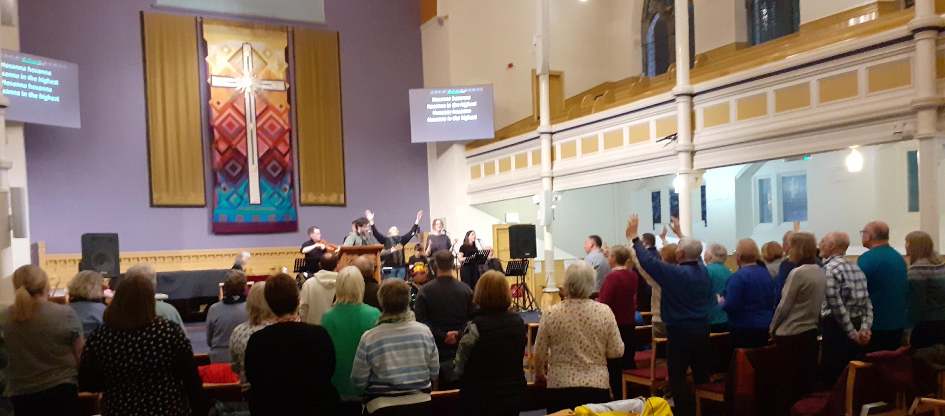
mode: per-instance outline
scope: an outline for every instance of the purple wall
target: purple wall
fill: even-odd
[[[377,212],[379,226],[397,225],[406,230],[418,209],[429,211],[425,146],[410,144],[407,89],[423,86],[419,23],[419,1],[326,0],[327,29],[340,31],[347,190],[348,207],[299,207],[299,232],[285,234],[217,236],[209,231],[209,196],[207,208],[150,208],[140,10],[151,10],[151,0],[31,0],[19,2],[22,51],[69,61],[79,64],[82,119],[81,130],[29,125],[25,130],[32,241],[46,241],[49,252],[79,252],[82,232],[118,232],[122,250],[146,250],[255,247],[297,245],[307,238],[304,231],[308,225],[319,225],[327,238],[338,242],[350,228],[350,221],[371,207]]]

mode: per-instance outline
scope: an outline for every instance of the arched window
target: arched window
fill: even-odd
[[[914,0],[904,0],[904,7],[906,8],[913,7],[914,5]]]
[[[673,0],[645,0],[642,23],[643,57],[643,69],[644,75],[652,77],[665,73],[671,64],[675,63],[675,17]],[[695,43],[692,2],[689,3],[690,44],[690,66],[694,60]]]
[[[799,0],[747,0],[746,8],[748,16],[749,42],[754,45],[762,43],[796,32],[799,27]]]

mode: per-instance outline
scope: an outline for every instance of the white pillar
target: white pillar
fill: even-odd
[[[692,204],[693,168],[692,117],[692,100],[693,90],[690,84],[690,78],[689,13],[688,0],[675,0],[675,26],[676,70],[676,86],[673,91],[676,98],[677,108],[677,136],[676,149],[678,160],[677,173],[679,177],[678,183],[680,226],[684,235],[692,236]]]
[[[918,162],[919,166],[919,187],[920,229],[929,233],[937,244],[941,242],[940,237],[940,214],[938,206],[938,197],[939,187],[937,173],[939,139],[938,124],[938,110],[944,101],[937,91],[936,60],[938,31],[944,25],[941,17],[935,14],[935,0],[917,0],[915,4],[915,16],[909,25],[914,34],[915,49],[915,95],[911,105],[916,114],[916,130],[915,137],[919,142]]]
[[[543,243],[543,269],[545,270],[546,282],[545,292],[552,293],[558,292],[554,274],[554,249],[552,229],[553,217],[551,212],[553,189],[552,162],[552,145],[550,99],[549,58],[549,51],[550,7],[549,0],[537,0],[537,32],[535,36],[536,64],[536,71],[539,77],[539,126],[538,131],[540,138],[540,171],[542,187],[542,205],[545,213],[542,227]]]

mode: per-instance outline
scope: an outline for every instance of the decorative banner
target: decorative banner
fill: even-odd
[[[288,99],[286,50],[288,41],[286,29],[267,26],[206,20],[203,25],[207,49],[208,81],[210,88],[210,122],[213,132],[211,147],[214,182],[212,224],[213,232],[219,234],[292,232],[297,230],[297,216],[294,191],[290,109]]]

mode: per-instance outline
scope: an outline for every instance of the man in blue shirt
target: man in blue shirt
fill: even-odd
[[[626,230],[626,237],[631,241],[640,266],[662,287],[661,316],[666,327],[668,343],[667,350],[667,366],[670,385],[676,407],[674,414],[685,416],[694,415],[694,399],[686,377],[687,369],[691,367],[695,384],[705,384],[708,380],[711,360],[707,353],[712,350],[709,340],[709,313],[712,305],[718,303],[712,293],[712,284],[705,266],[701,263],[702,244],[698,240],[682,238],[677,222],[673,223],[673,230],[681,239],[676,252],[678,265],[666,263],[645,248],[638,236],[639,220],[638,215],[631,215]]]
[[[586,254],[584,261],[593,268],[596,274],[596,293],[600,290],[603,284],[604,279],[611,270],[607,258],[602,251],[603,243],[601,238],[597,235],[589,235],[585,241],[584,247]]]
[[[858,266],[866,276],[869,295],[873,308],[872,336],[868,348],[869,352],[883,350],[895,350],[902,345],[903,334],[907,319],[907,306],[908,288],[907,267],[902,255],[889,245],[889,227],[885,222],[874,221],[867,224],[861,232],[862,245],[870,250],[859,257]]]

